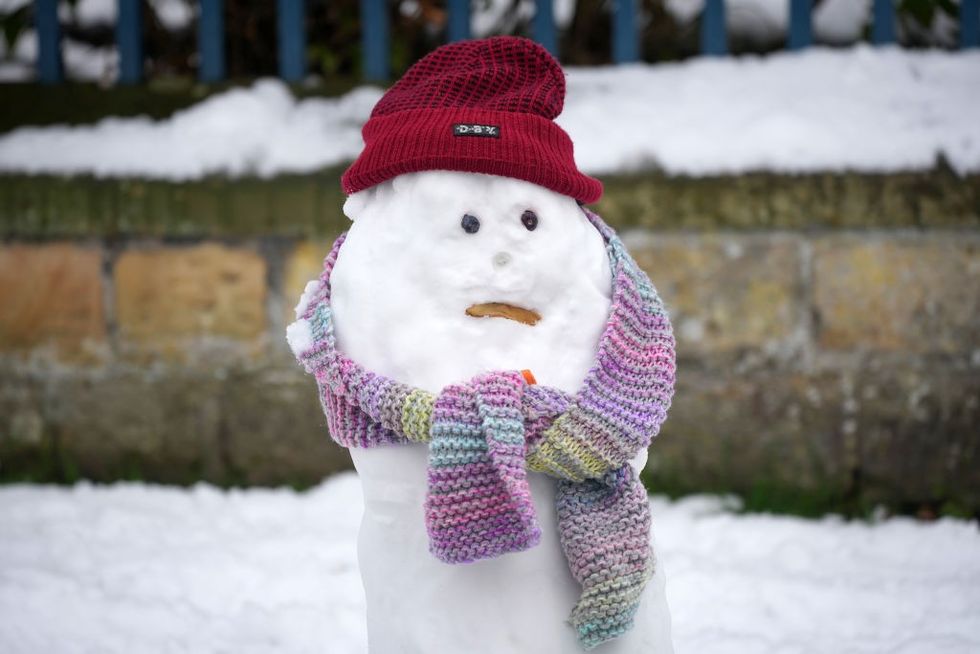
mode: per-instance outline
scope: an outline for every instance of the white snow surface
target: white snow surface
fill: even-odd
[[[980,101],[980,51],[955,53],[862,47],[845,50],[818,49],[760,57],[698,59],[678,64],[569,69],[566,107],[558,120],[575,142],[577,163],[587,173],[602,174],[657,167],[674,174],[709,175],[761,170],[797,172],[835,170],[885,171],[929,169],[942,154],[959,173],[980,171],[980,122],[975,117]],[[265,79],[248,88],[227,91],[157,123],[146,118],[109,118],[91,126],[22,128],[0,137],[0,170],[107,176],[140,176],[178,180],[216,174],[269,176],[284,172],[305,172],[354,159],[363,145],[359,131],[382,92],[375,87],[361,87],[340,98],[295,100],[281,82]]]
[[[161,122],[144,118],[107,118],[92,126],[19,129],[0,139],[0,170],[26,170],[31,172],[92,173],[101,176],[140,176],[170,179],[190,179],[220,173],[236,176],[253,174],[269,176],[282,172],[314,170],[322,166],[354,158],[363,146],[359,128],[382,93],[374,87],[362,87],[336,99],[310,99],[297,102],[283,83],[268,78],[246,89],[235,89],[206,100]]]
[[[931,51],[913,53],[896,48],[878,49],[862,46],[844,52],[822,49],[764,57],[701,59],[686,64],[575,70],[569,77],[567,105],[559,120],[576,142],[576,159],[587,171],[601,174],[658,166],[670,173],[698,175],[766,170],[793,172],[833,170],[889,171],[932,168],[941,153],[958,172],[980,171],[980,122],[974,118],[980,98],[980,51],[956,55]]]
[[[356,556],[356,536],[363,504],[358,477],[346,472],[305,493],[262,489],[223,491],[204,485],[183,489],[134,484],[95,486],[85,483],[69,488],[22,485],[0,487],[0,650],[8,654],[215,652],[366,653],[363,597]],[[735,515],[723,510],[725,500],[701,496],[677,501],[651,500],[658,548],[666,562],[676,651],[704,654],[826,653],[969,654],[980,649],[980,533],[975,523],[944,519],[929,525],[898,517],[870,525],[831,517],[815,521],[764,515]]]

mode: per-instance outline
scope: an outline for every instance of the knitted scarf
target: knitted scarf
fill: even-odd
[[[374,447],[413,442],[429,444],[429,466],[425,516],[432,554],[446,563],[461,564],[528,549],[538,544],[541,534],[528,485],[527,469],[545,473],[557,479],[557,526],[564,555],[583,592],[568,619],[586,650],[630,630],[644,587],[653,574],[654,562],[649,540],[650,514],[645,490],[628,462],[650,443],[664,421],[673,392],[675,366],[673,337],[667,314],[650,280],[631,258],[616,233],[595,214],[582,208],[605,240],[614,283],[610,314],[598,346],[595,361],[576,395],[530,381],[518,371],[493,371],[447,387],[436,395],[368,371],[337,350],[330,308],[330,274],[346,235],[339,237],[328,256],[312,298],[290,330],[303,330],[304,338],[291,340],[301,365],[315,376],[331,437],[344,447]]]

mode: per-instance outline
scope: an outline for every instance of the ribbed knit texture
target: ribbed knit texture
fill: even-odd
[[[541,45],[522,37],[500,36],[485,39],[461,41],[441,46],[417,62],[380,99],[362,130],[365,146],[359,157],[343,174],[341,184],[347,195],[362,190],[402,174],[434,169],[493,174],[522,179],[589,203],[597,201],[603,192],[601,182],[578,171],[570,138],[553,120],[562,112],[565,90],[564,74],[556,60]],[[500,129],[497,137],[459,136],[454,133],[455,124],[493,125]]]
[[[618,236],[593,213],[582,208],[606,241],[614,283],[610,316],[599,343],[595,362],[576,395],[529,382],[517,371],[488,372],[463,383],[449,385],[438,396],[368,371],[336,349],[330,306],[330,274],[344,240],[341,235],[327,257],[319,287],[301,318],[309,323],[313,344],[297,358],[316,379],[331,436],[345,447],[372,447],[411,442],[429,443],[428,490],[425,511],[431,553],[447,563],[465,563],[528,549],[538,543],[541,535],[527,480],[528,468],[557,478],[557,519],[561,544],[574,578],[582,585],[582,593],[568,620],[587,650],[630,630],[644,588],[653,573],[654,559],[649,543],[650,515],[646,492],[628,462],[647,446],[665,419],[673,391],[675,364],[673,335],[664,306],[648,278],[628,254]]]

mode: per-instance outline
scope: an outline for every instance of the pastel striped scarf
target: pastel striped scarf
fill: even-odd
[[[372,447],[412,442],[429,443],[428,490],[424,509],[432,554],[448,563],[466,563],[528,549],[538,544],[541,535],[527,480],[527,469],[545,473],[557,479],[557,516],[560,541],[574,578],[581,584],[582,593],[568,620],[586,650],[630,630],[644,588],[653,573],[654,560],[649,541],[650,515],[646,492],[628,462],[650,443],[665,419],[673,391],[675,365],[673,336],[666,311],[651,282],[629,255],[617,235],[595,213],[582,209],[605,239],[614,282],[611,309],[593,364],[577,395],[531,382],[517,371],[490,371],[469,381],[448,386],[436,395],[368,371],[336,349],[330,306],[330,275],[345,236],[338,238],[327,258],[315,294],[293,328],[307,332],[297,359],[316,378],[331,437],[344,447]]]

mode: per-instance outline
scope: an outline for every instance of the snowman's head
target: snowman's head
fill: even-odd
[[[428,171],[403,175],[350,196],[343,209],[353,223],[331,276],[332,300],[339,346],[371,369],[379,363],[362,360],[386,349],[381,365],[395,368],[379,371],[404,379],[408,369],[421,363],[418,357],[392,351],[404,348],[422,349],[431,366],[433,350],[439,357],[466,361],[445,367],[443,383],[486,369],[529,368],[540,378],[548,379],[551,367],[569,364],[567,352],[588,344],[585,362],[589,363],[610,306],[610,270],[603,239],[574,199],[523,180],[478,173]]]

